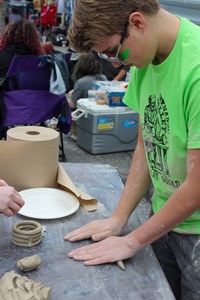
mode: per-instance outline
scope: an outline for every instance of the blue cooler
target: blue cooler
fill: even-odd
[[[125,106],[121,107],[111,107],[105,104],[103,105],[96,104],[96,101],[92,101],[88,99],[81,99],[77,101],[77,109],[72,114],[72,118],[76,120],[77,128],[77,142],[78,146],[90,153],[95,154],[111,153],[114,152],[130,151],[135,149],[137,141],[138,119],[138,114],[132,110]]]

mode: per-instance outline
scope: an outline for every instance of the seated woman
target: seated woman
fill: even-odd
[[[67,98],[71,109],[75,109],[76,107],[76,102],[81,98],[88,98],[88,90],[92,89],[94,80],[98,80],[103,81],[107,80],[106,76],[102,74],[101,70],[101,66],[99,62],[92,53],[87,53],[89,54],[85,54],[81,55],[76,64],[72,75],[73,78],[75,83],[74,88],[72,91],[70,91]]]
[[[0,78],[5,78],[7,72],[12,61],[14,54],[23,55],[40,55],[44,54],[44,50],[41,44],[40,40],[40,36],[35,25],[26,19],[22,19],[12,23],[8,24],[5,29],[0,38]]]

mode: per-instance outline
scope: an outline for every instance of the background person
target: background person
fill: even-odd
[[[127,72],[129,72],[130,68],[129,66],[119,65],[121,66],[113,66],[111,63],[100,57],[98,55],[94,50],[93,52],[94,54],[99,61],[101,65],[102,73],[106,76],[109,81],[115,80],[120,81],[126,81]]]
[[[8,24],[0,37],[0,78],[5,78],[7,72],[10,65],[15,54],[22,55],[40,55],[44,54],[44,50],[42,46],[40,41],[40,37],[35,25],[26,19],[22,19],[12,23]]]
[[[76,0],[73,17],[68,36],[69,44],[79,52],[96,51],[114,64],[123,64],[137,67],[131,69],[131,77],[124,100],[127,105],[140,114],[140,125],[138,129],[138,140],[129,173],[122,196],[117,207],[109,219],[94,221],[66,235],[65,239],[72,242],[90,238],[97,243],[74,250],[69,253],[69,257],[85,261],[85,265],[94,265],[126,259],[132,256],[145,245],[152,244],[154,249],[172,289],[177,299],[195,300],[200,298],[200,262],[199,258],[200,246],[200,131],[199,123],[200,115],[199,95],[200,85],[200,28],[183,18],[171,14],[162,8],[156,0],[112,0],[108,1],[88,0]],[[124,227],[128,221],[129,217],[149,188],[151,180],[155,190],[152,200],[153,213],[149,220],[125,236],[120,236]]]
[[[93,88],[93,81],[96,80],[104,81],[107,80],[106,76],[102,74],[101,69],[101,65],[93,54],[94,53],[87,53],[89,54],[84,54],[79,57],[78,61],[75,66],[72,76],[73,79],[75,83],[73,90],[69,92],[68,97],[68,102],[72,110],[76,108],[76,102],[81,98],[88,98],[88,90],[89,90]]]

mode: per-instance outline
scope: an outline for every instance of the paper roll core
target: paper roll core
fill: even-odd
[[[27,131],[26,134],[29,135],[39,135],[40,133],[36,131]]]
[[[58,131],[55,130],[50,128],[39,126],[17,126],[19,127],[12,128],[7,131],[7,140],[9,141],[13,140],[24,141],[34,141],[45,142],[45,141],[49,142],[52,140],[59,139],[59,135]]]

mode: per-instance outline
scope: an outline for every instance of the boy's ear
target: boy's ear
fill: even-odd
[[[134,13],[130,14],[129,18],[128,22],[129,20],[129,25],[136,29],[144,30],[142,29],[144,29],[146,24],[144,16],[139,12],[132,12]]]

